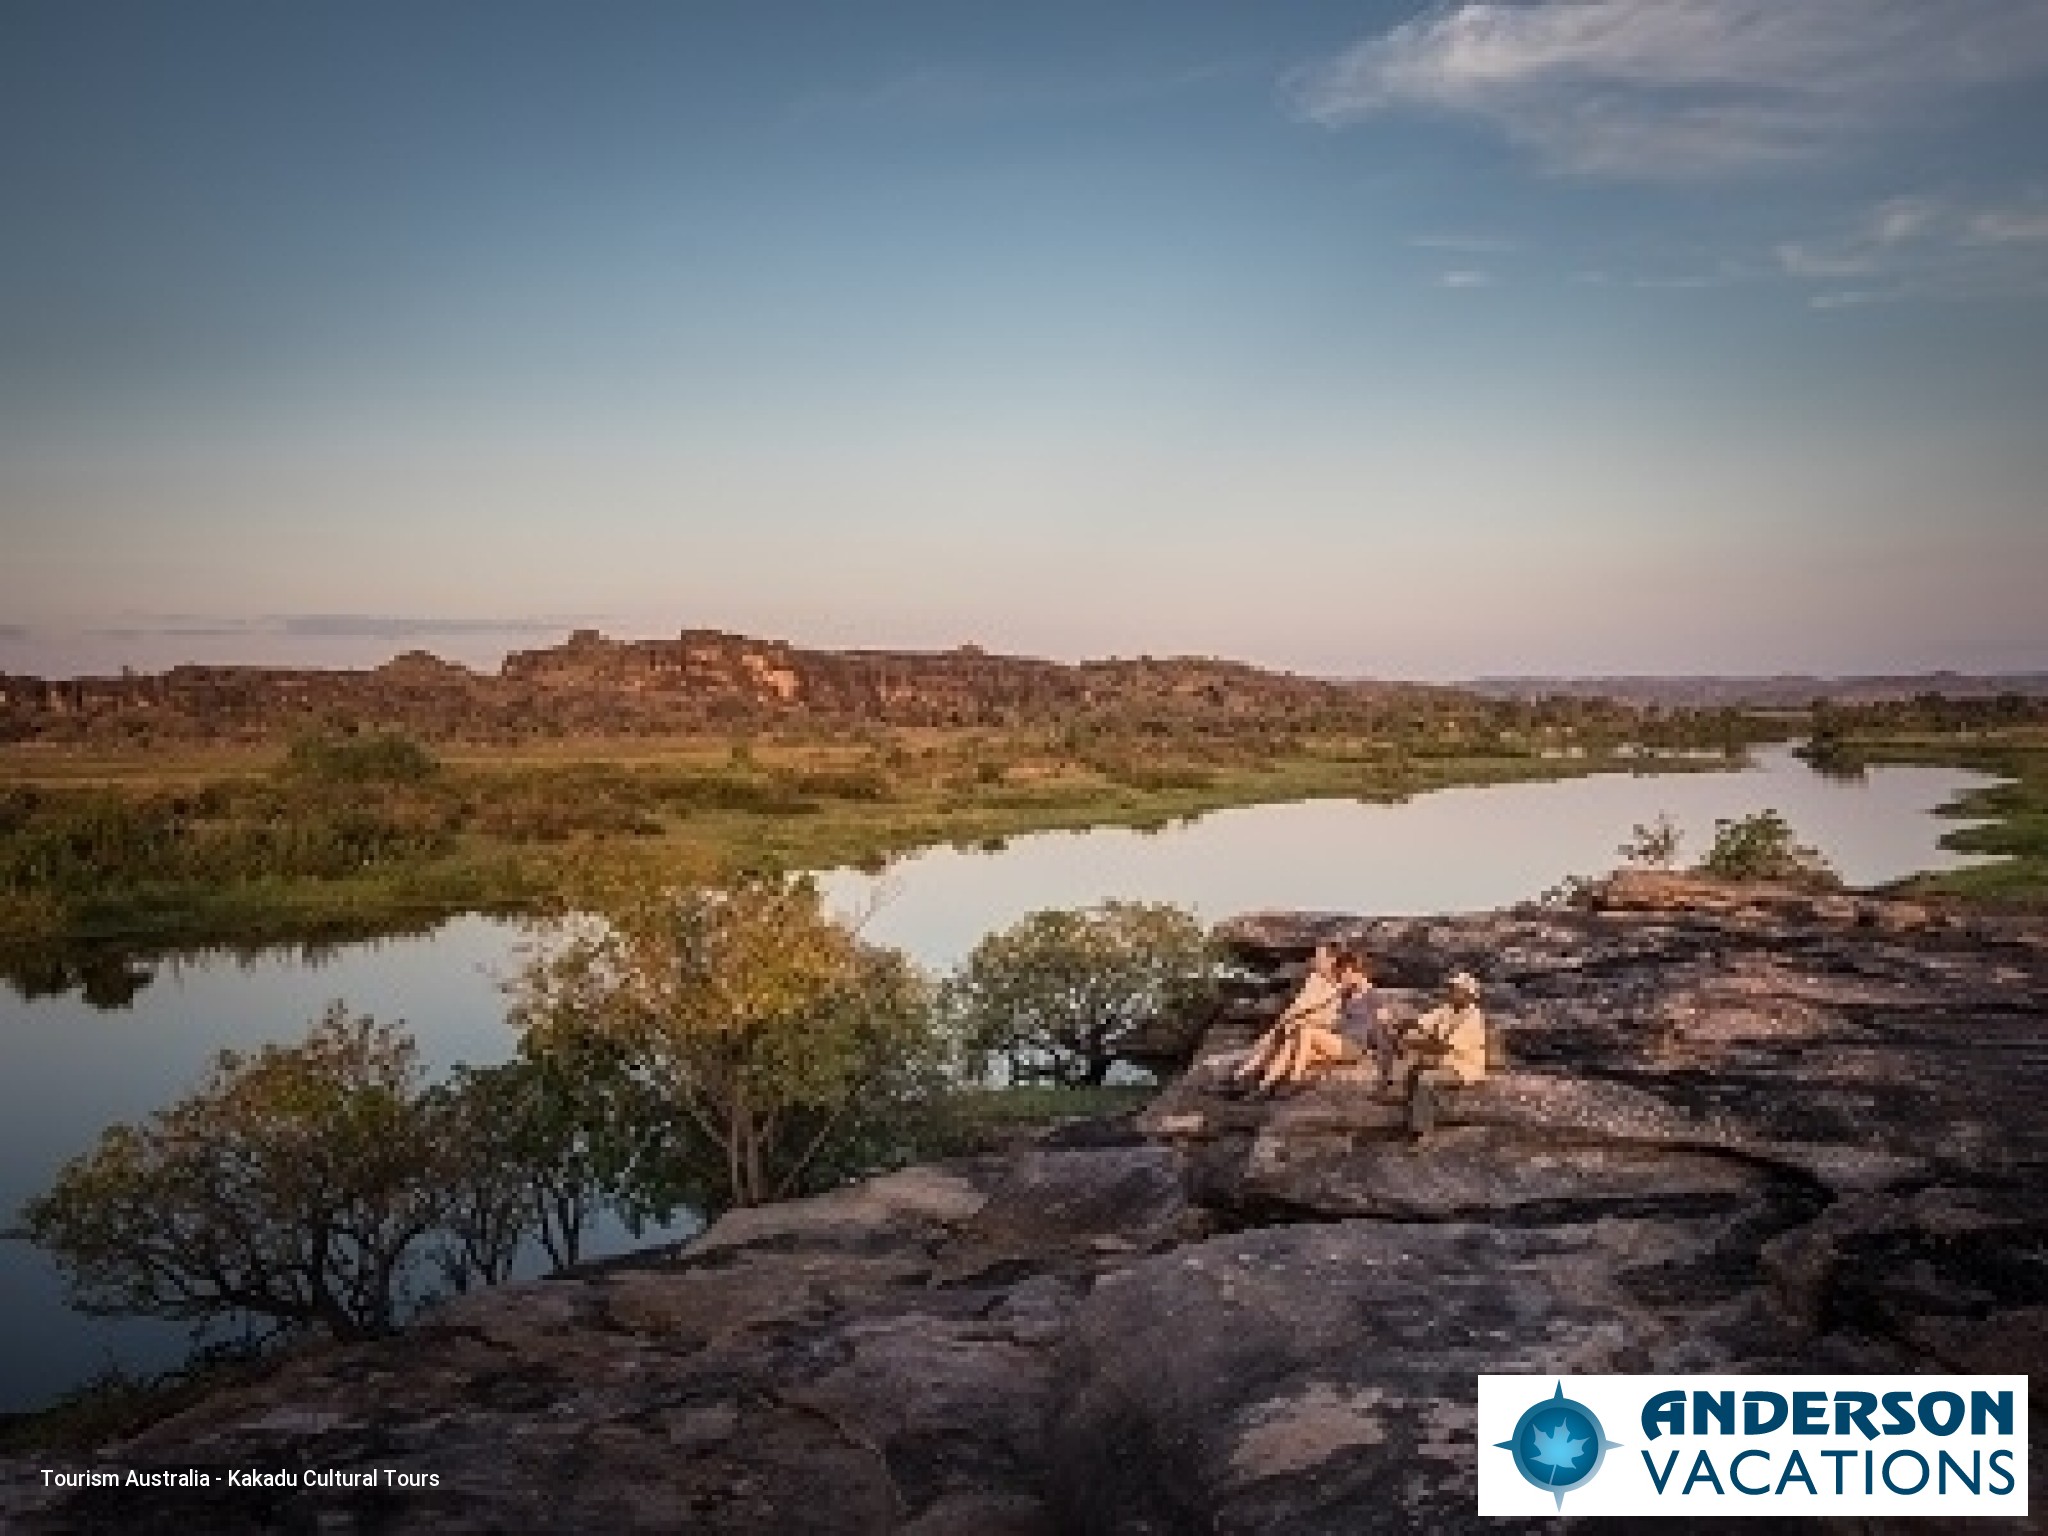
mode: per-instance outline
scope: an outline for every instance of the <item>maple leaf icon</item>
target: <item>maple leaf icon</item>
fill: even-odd
[[[1531,1461],[1564,1472],[1569,1471],[1579,1460],[1586,1444],[1585,1439],[1571,1436],[1566,1422],[1560,1419],[1552,1431],[1547,1434],[1539,1427],[1532,1426],[1532,1444]]]
[[[1560,1511],[1566,1494],[1590,1480],[1598,1471],[1606,1451],[1619,1445],[1607,1438],[1591,1408],[1565,1397],[1561,1379],[1551,1399],[1533,1404],[1517,1420],[1513,1437],[1494,1446],[1512,1453],[1517,1471],[1526,1481],[1552,1494]]]

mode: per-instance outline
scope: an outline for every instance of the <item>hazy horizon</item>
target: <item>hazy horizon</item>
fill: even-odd
[[[1408,679],[2048,672],[2048,6],[2029,0],[1593,0],[1075,4],[610,4],[76,5],[26,0],[0,13],[0,182],[12,209],[0,276],[0,671],[73,675],[202,660],[364,666],[416,645],[475,665],[587,626],[632,639],[710,627],[819,647],[987,649],[1051,657],[1208,654],[1319,675]]]

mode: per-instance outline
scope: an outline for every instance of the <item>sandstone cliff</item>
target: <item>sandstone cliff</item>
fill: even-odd
[[[928,726],[1047,722],[1108,710],[1122,720],[1284,721],[1309,711],[1357,717],[1388,701],[1453,697],[1444,689],[1318,680],[1207,658],[1099,660],[1074,664],[989,653],[971,645],[944,652],[810,649],[715,631],[686,630],[674,639],[619,641],[585,629],[558,646],[511,653],[496,673],[482,673],[414,651],[374,669],[295,669],[246,666],[179,666],[161,673],[60,680],[0,675],[0,740],[261,739],[335,721],[402,729],[427,738],[509,739],[553,735],[627,735],[734,727],[795,719]]]

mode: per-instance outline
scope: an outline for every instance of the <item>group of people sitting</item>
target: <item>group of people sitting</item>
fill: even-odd
[[[1409,1129],[1417,1136],[1433,1129],[1440,1091],[1480,1081],[1487,1071],[1487,1026],[1479,1005],[1480,983],[1462,970],[1448,978],[1445,1001],[1403,1029],[1390,1017],[1372,984],[1367,960],[1358,950],[1325,945],[1316,948],[1300,991],[1231,1072],[1232,1084],[1244,1091],[1271,1095],[1303,1085],[1327,1067],[1368,1063],[1375,1065],[1381,1093],[1398,1089],[1408,1106]]]

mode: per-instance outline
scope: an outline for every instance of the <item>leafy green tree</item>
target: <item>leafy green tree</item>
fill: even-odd
[[[544,1056],[566,1039],[607,1042],[621,1053],[633,1076],[676,1123],[668,1148],[668,1183],[675,1189],[706,1188],[714,1203],[756,1204],[814,1187],[933,1103],[945,1085],[948,1050],[933,1013],[928,986],[900,953],[871,945],[825,912],[817,885],[809,879],[756,874],[722,887],[674,887],[653,879],[627,879],[596,899],[600,920],[567,920],[518,981],[515,1013],[529,1052]],[[638,1188],[654,1191],[661,1181],[643,1172]]]
[[[70,1162],[24,1213],[28,1234],[53,1253],[81,1311],[138,1314],[199,1321],[246,1314],[289,1328],[318,1325],[347,1339],[393,1328],[408,1303],[424,1237],[441,1221],[445,1207],[439,1152],[421,1090],[416,1044],[402,1030],[348,1015],[337,1003],[300,1044],[221,1054],[201,1090],[141,1123],[107,1129],[94,1150]]]
[[[1717,819],[1714,842],[1697,868],[1702,873],[1730,880],[1774,880],[1805,884],[1836,884],[1839,878],[1818,850],[1800,843],[1792,827],[1776,809],[1767,809],[1740,819]]]
[[[460,1067],[431,1095],[448,1199],[437,1260],[447,1281],[458,1289],[505,1280],[528,1240],[536,1241],[557,1270],[580,1262],[585,1238],[600,1214],[609,1207],[637,1231],[649,1218],[666,1218],[687,1196],[671,1188],[664,1162],[673,1115],[631,1071],[631,1063],[617,1043],[568,1028],[526,1038],[518,1058],[489,1067]]]
[[[973,1054],[1003,1061],[1013,1081],[1099,1085],[1136,1031],[1200,1004],[1214,983],[1217,959],[1205,930],[1192,914],[1171,905],[1111,901],[1089,909],[1040,911],[981,941],[944,989],[945,1006]]]

